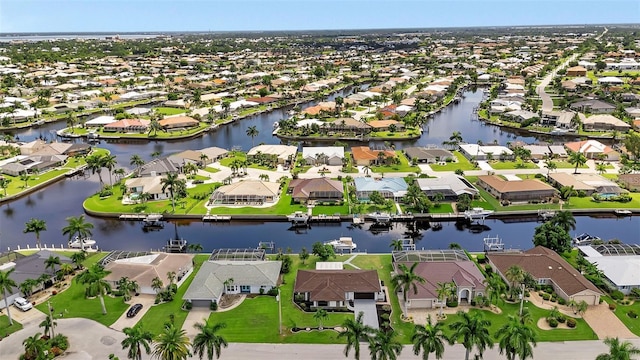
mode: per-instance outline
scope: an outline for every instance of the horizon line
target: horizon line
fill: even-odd
[[[409,27],[405,28],[399,27],[377,28],[355,28],[300,29],[296,30],[292,29],[250,30],[147,30],[125,31],[112,30],[104,31],[48,31],[44,32],[38,31],[0,32],[0,36],[17,34],[16,35],[30,34],[35,35],[45,35],[49,34],[58,35],[87,34],[189,34],[235,33],[265,33],[288,32],[294,32],[301,33],[308,32],[355,31],[380,31],[403,30],[425,30],[448,29],[482,29],[505,28],[542,28],[555,27],[559,28],[578,27],[622,26],[636,26],[640,27],[640,23],[575,23],[573,24],[561,24],[495,25],[461,26],[417,27]]]

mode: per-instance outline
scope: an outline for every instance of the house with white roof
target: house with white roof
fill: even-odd
[[[408,185],[403,178],[384,178],[362,177],[358,177],[354,179],[357,199],[361,201],[369,201],[369,197],[373,192],[377,192],[387,199],[392,199],[395,201],[400,201],[407,192],[408,188]]]
[[[461,152],[466,158],[470,159],[474,158],[476,160],[487,160],[490,156],[494,159],[513,159],[513,151],[506,147],[497,145],[485,146],[474,144],[462,144],[459,145]]]
[[[436,178],[420,178],[416,180],[419,187],[429,198],[434,198],[438,192],[443,195],[446,200],[457,200],[459,196],[464,194],[468,195],[472,198],[480,193],[470,182],[463,177],[453,174],[450,175],[446,175]]]
[[[340,146],[330,146],[326,147],[303,147],[302,152],[302,156],[306,163],[316,165],[322,164],[338,166],[342,164],[344,157],[344,148]]]
[[[297,147],[288,145],[279,145],[272,144],[268,145],[259,145],[250,149],[247,155],[247,159],[252,159],[259,155],[262,156],[268,156],[272,158],[278,164],[287,164],[292,162],[295,158],[297,151]]]
[[[636,244],[603,244],[601,245],[579,246],[578,248],[586,260],[597,267],[604,274],[606,282],[611,286],[627,295],[635,288],[640,288],[640,245]]]

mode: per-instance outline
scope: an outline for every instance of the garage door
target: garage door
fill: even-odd
[[[192,305],[195,307],[210,307],[211,301],[212,300],[192,300]]]
[[[420,300],[411,300],[410,303],[410,308],[414,309],[427,308],[432,308],[432,300],[430,299],[422,299]]]

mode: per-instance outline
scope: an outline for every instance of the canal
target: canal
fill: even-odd
[[[260,241],[273,241],[277,247],[298,251],[303,247],[310,249],[313,242],[330,240],[343,236],[351,236],[358,246],[358,251],[389,252],[391,240],[406,237],[407,225],[399,224],[385,232],[369,231],[370,223],[355,229],[349,224],[313,226],[305,231],[291,231],[288,223],[234,222],[223,224],[191,222],[168,223],[161,231],[143,232],[140,223],[88,217],[95,226],[94,237],[101,249],[143,250],[158,249],[177,234],[190,242],[202,244],[206,251],[222,247],[256,247]],[[82,214],[82,201],[99,189],[97,176],[68,178],[41,190],[0,207],[0,252],[19,246],[35,246],[35,235],[23,233],[24,225],[30,218],[46,219],[48,230],[41,233],[41,243],[59,246],[65,242],[60,230],[66,225],[65,218]],[[245,132],[249,126],[255,126],[261,131],[254,143],[280,143],[279,139],[271,135],[273,123],[287,116],[287,108],[251,117],[220,128],[203,136],[183,141],[161,142],[101,142],[98,146],[109,149],[116,156],[121,167],[128,168],[131,155],[137,154],[148,160],[152,152],[158,151],[165,155],[188,149],[197,149],[212,146],[249,150],[252,142]],[[490,143],[496,140],[501,144],[518,140],[534,142],[534,138],[521,136],[471,119],[472,112],[482,99],[482,91],[468,91],[460,103],[449,107],[432,118],[425,126],[425,133],[419,140],[396,143],[397,148],[419,145],[440,144],[455,131],[461,131],[464,140],[470,143],[480,141]],[[504,222],[500,220],[487,220],[483,231],[477,232],[451,222],[443,224],[442,230],[432,231],[427,224],[416,224],[419,235],[416,239],[417,248],[442,249],[455,242],[470,250],[482,250],[484,237],[502,237],[506,248],[526,249],[532,246],[531,241],[537,222]],[[574,235],[586,232],[606,240],[615,238],[627,243],[640,243],[640,217],[626,218],[597,218],[578,216]],[[66,126],[62,123],[47,124],[39,128],[16,133],[23,142],[40,137],[51,137],[52,132]],[[352,89],[346,89],[333,96],[347,96]],[[300,107],[316,104],[312,102]]]

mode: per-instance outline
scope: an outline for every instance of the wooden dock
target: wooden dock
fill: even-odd
[[[124,220],[139,221],[147,219],[148,214],[136,214],[130,213],[132,214],[121,214],[119,217],[120,220]]]
[[[220,215],[213,214],[209,215],[205,215],[202,217],[202,221],[205,222],[218,222],[231,221],[231,216],[229,215]]]
[[[310,222],[323,223],[329,223],[338,222],[338,224],[342,220],[340,215],[327,215],[322,214],[315,216],[311,216],[309,220]]]
[[[409,222],[414,220],[414,216],[413,215],[403,214],[398,214],[396,215],[392,215],[391,220],[391,221],[398,222]]]

